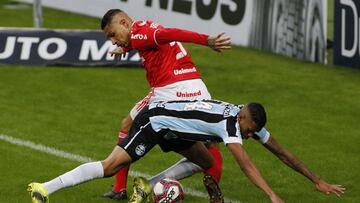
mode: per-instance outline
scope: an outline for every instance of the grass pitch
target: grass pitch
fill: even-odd
[[[358,184],[360,180],[360,141],[359,137],[360,105],[360,71],[355,69],[315,64],[245,48],[236,48],[222,55],[214,53],[206,47],[187,45],[189,51],[202,74],[203,78],[214,98],[236,103],[246,103],[255,100],[264,104],[268,113],[268,129],[279,142],[307,164],[310,168],[327,181],[345,185],[348,189],[343,197],[328,196],[318,193],[310,182],[284,165],[257,143],[251,140],[245,142],[245,146],[250,156],[258,166],[271,187],[287,202],[360,202]],[[148,92],[144,69],[112,68],[30,67],[1,65],[0,70],[0,134],[12,136],[94,159],[103,159],[112,149],[115,144],[121,118],[126,115],[132,106]],[[77,166],[79,162],[54,156],[0,140],[0,202],[30,202],[25,186],[32,181],[46,181]],[[224,157],[223,176],[221,187],[227,198],[244,202],[269,202],[264,194],[251,183],[240,170],[224,146],[222,146]],[[60,191],[50,196],[52,202],[115,202],[100,196],[109,189],[114,179],[102,179]],[[51,28],[87,28],[98,29],[100,20],[45,8],[44,13],[45,19],[44,26]],[[178,155],[171,153],[164,154],[156,147],[152,152],[132,166],[132,170],[150,174],[156,174],[179,159]],[[0,26],[32,26],[31,7],[26,7],[21,10],[4,9],[3,5],[10,1],[2,0],[0,4]],[[182,181],[183,186],[203,191],[201,180],[201,174]],[[207,199],[186,195],[186,202],[208,202]],[[128,186],[130,191],[132,177],[129,178]]]

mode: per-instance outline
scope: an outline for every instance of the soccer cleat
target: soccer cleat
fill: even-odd
[[[127,200],[127,195],[126,191],[116,192],[115,192],[112,190],[108,192],[103,195],[105,197],[116,200]]]
[[[31,197],[32,203],[48,203],[49,201],[48,192],[44,186],[43,184],[39,183],[30,183],[28,186],[27,190],[29,193]]]
[[[210,197],[210,203],[224,203],[224,198],[222,194],[221,190],[218,184],[213,177],[209,175],[205,175],[203,180],[204,186],[205,186]]]
[[[137,177],[134,179],[134,183],[133,187],[134,191],[130,198],[128,203],[136,203],[149,202],[150,192],[151,194],[151,189],[149,181],[142,177]]]

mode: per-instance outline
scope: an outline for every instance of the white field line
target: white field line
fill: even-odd
[[[96,161],[92,159],[92,158],[75,154],[57,149],[32,142],[30,141],[17,138],[2,134],[0,134],[0,140],[6,141],[6,142],[20,146],[26,147],[31,149],[43,152],[52,155],[70,160],[80,162],[80,163],[91,162]],[[204,198],[208,198],[208,194],[194,189],[186,186],[184,193],[196,197]],[[129,173],[130,176],[134,177],[138,176],[142,176],[146,178],[150,178],[151,176],[152,175],[148,174],[137,171],[130,170]],[[226,198],[225,197],[225,202],[236,203],[240,203],[239,201]]]

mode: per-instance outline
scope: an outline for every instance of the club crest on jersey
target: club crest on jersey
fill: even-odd
[[[145,153],[146,147],[144,144],[139,144],[135,149],[135,153],[139,156],[141,156]]]
[[[132,34],[131,37],[131,39],[146,40],[147,40],[147,35],[145,34]]]

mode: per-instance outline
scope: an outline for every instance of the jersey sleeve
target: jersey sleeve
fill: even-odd
[[[159,45],[159,44],[163,44],[168,43],[174,41],[185,42],[189,42],[203,45],[207,45],[207,43],[208,35],[202,34],[196,32],[185,30],[174,28],[161,28],[156,30],[154,38],[156,43]]]
[[[232,119],[228,119],[227,123],[226,124],[226,133],[222,134],[223,135],[222,138],[225,145],[232,143],[236,143],[243,144],[242,139],[240,132],[240,128],[239,124],[236,119],[236,118]]]
[[[203,45],[207,45],[208,35],[198,33],[192,31],[175,28],[166,28],[156,23],[149,21],[136,21],[136,27],[131,34],[130,39],[132,47],[139,50],[144,50],[153,48],[157,46],[175,41],[182,42],[189,42]]]
[[[268,140],[270,136],[270,133],[264,128],[262,128],[259,132],[255,132],[255,135],[252,137],[260,142],[260,143],[265,144]]]
[[[227,136],[222,138],[225,145],[235,143],[241,144],[242,146],[243,142],[242,144],[242,139],[239,137],[233,137]]]

